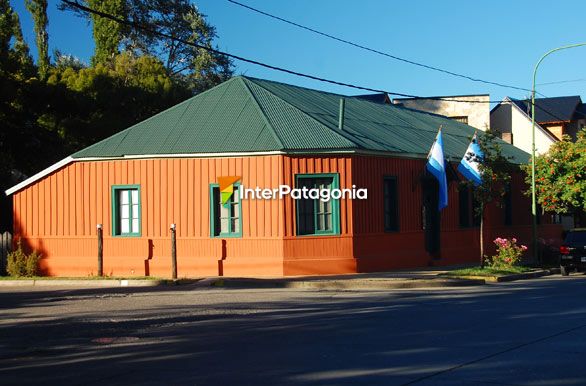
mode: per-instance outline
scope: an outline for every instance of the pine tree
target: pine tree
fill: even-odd
[[[45,79],[49,70],[50,62],[48,51],[48,37],[47,28],[48,24],[47,9],[47,0],[26,0],[25,3],[27,8],[31,14],[34,22],[34,28],[36,36],[36,42],[38,53],[38,69],[40,79]]]
[[[95,15],[91,15],[93,23],[93,36],[95,44],[95,51],[92,60],[93,65],[100,63],[109,63],[119,51],[119,48],[122,37],[122,28],[120,24],[115,21]],[[125,0],[88,0],[88,6],[93,9],[99,11],[112,15],[119,18],[124,18],[124,10]]]

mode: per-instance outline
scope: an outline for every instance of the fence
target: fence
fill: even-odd
[[[0,275],[6,275],[7,257],[8,253],[12,251],[12,234],[8,232],[4,232],[3,234],[0,234]]]

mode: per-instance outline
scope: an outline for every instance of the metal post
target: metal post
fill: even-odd
[[[98,249],[98,268],[97,275],[101,277],[102,275],[103,277],[103,233],[102,224],[97,224]]]
[[[339,115],[338,128],[339,130],[343,130],[344,126],[345,114],[345,100],[344,98],[340,98],[339,105]]]
[[[531,191],[532,203],[531,207],[532,213],[532,238],[533,256],[535,261],[538,261],[537,224],[537,211],[536,200],[535,177],[535,155],[536,151],[535,138],[535,96],[536,76],[538,68],[542,61],[549,55],[557,51],[582,46],[586,46],[586,43],[579,43],[555,48],[549,51],[542,56],[537,63],[534,69],[533,76],[533,82],[531,96],[531,109],[532,131],[532,150],[531,173]]]
[[[172,268],[172,277],[173,279],[177,279],[177,265],[176,244],[176,224],[171,224],[170,228],[171,232],[171,246]]]

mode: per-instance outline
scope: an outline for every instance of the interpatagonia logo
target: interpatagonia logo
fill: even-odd
[[[293,188],[287,185],[281,185],[277,188],[263,188],[259,187],[253,188],[248,188],[241,184],[235,190],[234,185],[241,180],[241,176],[224,176],[218,178],[221,204],[225,206],[235,193],[240,200],[252,199],[257,200],[282,199],[287,196],[297,200],[317,199],[324,202],[330,201],[332,199],[368,199],[368,191],[364,188],[357,188],[355,184],[348,188],[341,189],[335,188],[321,188],[304,186],[299,188]]]
[[[221,205],[226,205],[234,193],[234,184],[241,180],[241,176],[225,176],[221,177],[218,177],[218,181],[220,194]]]
[[[337,188],[321,188],[304,186],[300,188],[292,188],[287,185],[281,185],[277,188],[247,188],[240,184],[237,194],[239,195],[240,200],[251,199],[259,200],[282,199],[287,196],[291,197],[295,200],[319,200],[326,203],[332,199],[368,199],[368,191],[364,188],[357,188],[355,184],[350,188],[339,189]]]

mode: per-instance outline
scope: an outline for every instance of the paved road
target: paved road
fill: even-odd
[[[559,385],[586,385],[586,275],[574,275],[569,278],[554,276],[535,280],[477,287],[452,289],[343,292],[316,292],[300,290],[205,289],[188,287],[135,289],[67,290],[0,288],[0,384],[91,385],[328,385],[352,384],[371,385]]]

